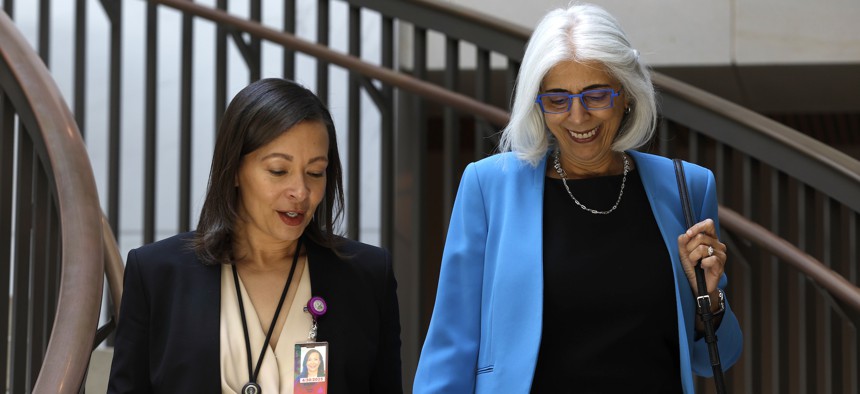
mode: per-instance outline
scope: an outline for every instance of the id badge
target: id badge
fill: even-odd
[[[327,369],[328,353],[328,342],[302,342],[295,345],[294,394],[328,394],[327,388],[328,378],[326,373]]]

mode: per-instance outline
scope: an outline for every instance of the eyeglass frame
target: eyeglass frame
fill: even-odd
[[[542,113],[547,114],[561,114],[570,112],[572,108],[573,98],[579,98],[580,103],[585,111],[593,111],[614,108],[614,101],[615,97],[618,97],[623,90],[623,86],[617,90],[611,88],[593,89],[583,91],[578,94],[570,94],[562,92],[553,92],[538,94],[535,99],[535,103],[537,103],[541,109]],[[585,102],[583,96],[589,93],[593,93],[595,92],[610,92],[610,102],[608,106],[599,108],[589,108]],[[546,96],[567,97],[568,99],[568,106],[565,111],[557,112],[548,112],[545,108],[541,99],[541,98]]]

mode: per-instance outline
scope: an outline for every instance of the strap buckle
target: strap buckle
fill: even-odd
[[[718,289],[719,295],[719,310],[712,312],[710,311],[711,305],[711,300],[709,295],[698,296],[696,299],[698,307],[698,313],[701,314],[709,313],[714,316],[722,314],[725,310],[725,294],[722,289]]]
[[[697,303],[699,308],[699,312],[702,313],[706,311],[710,311],[711,302],[710,301],[710,296],[708,295],[704,295],[702,296],[698,296],[697,299]]]

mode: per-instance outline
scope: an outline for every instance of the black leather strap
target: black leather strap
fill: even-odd
[[[710,359],[713,371],[717,393],[727,393],[724,381],[713,321],[714,316],[711,312],[711,305],[703,269],[701,267],[701,260],[698,260],[694,268],[698,291],[699,293],[696,300],[697,310],[704,324],[705,332],[704,338],[708,346]],[[689,228],[695,224],[694,216],[686,181],[683,163],[680,159],[673,159],[677,182],[685,219],[686,227]]]

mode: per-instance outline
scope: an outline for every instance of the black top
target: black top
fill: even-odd
[[[632,170],[628,175],[624,193],[618,208],[608,215],[597,215],[583,210],[573,202],[559,179],[546,178],[544,199],[543,230],[544,305],[542,339],[532,387],[532,393],[681,393],[678,329],[674,280],[671,260],[648,201],[638,171]],[[567,181],[572,193],[586,207],[602,211],[608,210],[618,198],[622,175]]]

